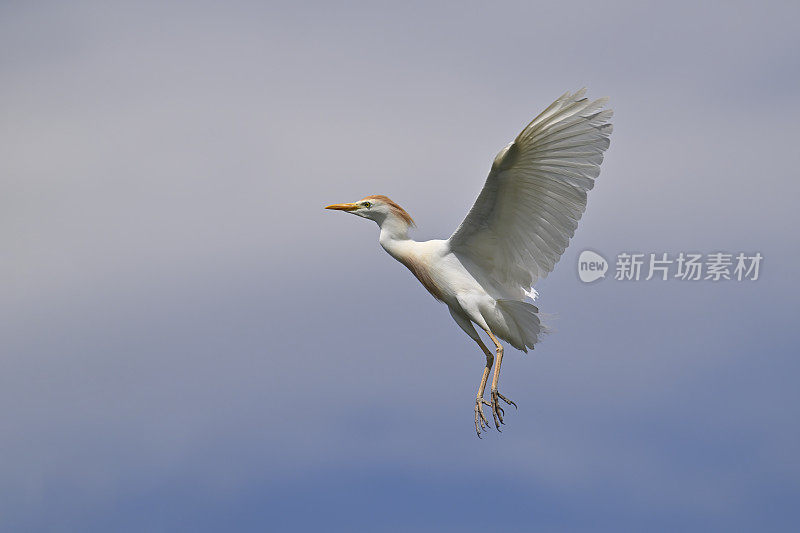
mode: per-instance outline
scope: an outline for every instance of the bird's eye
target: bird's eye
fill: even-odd
[[[363,206],[369,209],[370,208],[372,204],[369,202],[363,202]]]

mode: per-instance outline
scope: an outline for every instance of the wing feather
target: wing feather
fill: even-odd
[[[604,152],[610,143],[612,109],[604,109],[606,98],[591,101],[584,97],[586,90],[582,89],[573,94],[565,93],[539,115],[504,149],[497,156],[481,193],[465,219],[449,240],[451,249],[470,258],[496,280],[511,291],[528,291],[535,281],[551,272],[572,238],[586,206],[587,196],[599,174]]]

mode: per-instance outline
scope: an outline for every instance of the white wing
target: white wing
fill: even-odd
[[[483,189],[464,221],[449,239],[451,249],[470,258],[495,280],[511,290],[528,292],[535,281],[550,272],[568,245],[586,205],[587,194],[599,173],[604,151],[608,148],[612,125],[607,122],[614,112],[602,109],[607,99],[588,101],[583,89],[573,94],[565,93],[529,124],[516,139],[497,155]]]

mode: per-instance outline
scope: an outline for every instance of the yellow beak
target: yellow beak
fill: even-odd
[[[352,211],[357,210],[360,206],[355,203],[345,203],[343,204],[336,204],[330,205],[325,207],[325,209],[337,210],[348,211]]]

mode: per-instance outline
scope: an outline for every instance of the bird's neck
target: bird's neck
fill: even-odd
[[[388,253],[396,258],[402,254],[404,247],[410,240],[408,236],[409,225],[404,221],[398,218],[389,216],[379,224],[380,228],[380,234],[379,241],[381,245]]]

